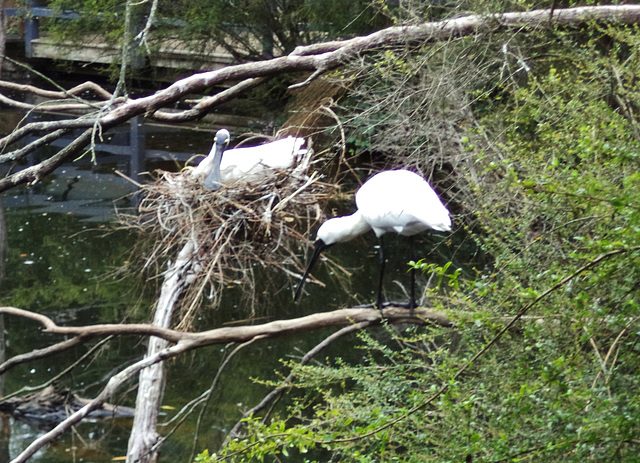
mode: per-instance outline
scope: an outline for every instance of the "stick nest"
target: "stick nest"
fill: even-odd
[[[194,270],[180,303],[181,317],[180,327],[188,327],[205,295],[215,307],[220,303],[221,289],[227,285],[243,285],[243,294],[248,298],[249,316],[255,315],[256,285],[256,268],[268,267],[271,275],[276,268],[278,274],[299,279],[305,264],[299,257],[304,246],[309,246],[310,231],[314,224],[323,218],[321,205],[335,192],[337,186],[321,182],[316,174],[308,176],[305,171],[273,171],[269,177],[258,182],[226,185],[214,192],[203,187],[201,181],[193,176],[190,168],[178,173],[160,171],[155,183],[142,186],[142,198],[138,215],[121,216],[121,222],[144,233],[144,242],[151,245],[151,250],[147,248],[144,267],[148,270],[155,270],[156,276],[165,271],[167,262],[174,260],[190,239],[197,243],[192,266]]]

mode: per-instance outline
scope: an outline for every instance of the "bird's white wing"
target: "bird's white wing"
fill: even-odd
[[[411,208],[410,213],[416,217],[422,223],[430,229],[438,231],[451,231],[451,220],[449,211],[444,205],[436,193],[424,179],[420,178],[421,182],[416,182],[415,189],[422,200],[411,203]]]
[[[411,235],[429,229],[440,231],[450,231],[451,224],[449,213],[436,194],[424,179],[417,174],[404,170],[393,170],[379,173],[367,181],[356,194],[356,204],[363,217],[371,226],[378,236],[386,232],[392,231],[405,235]]]
[[[298,156],[303,154],[307,151],[301,147],[306,141],[302,138],[287,137],[283,139],[257,146],[236,148],[225,151],[221,164],[221,176],[223,181],[242,180],[252,180],[269,175],[269,170],[290,168]]]

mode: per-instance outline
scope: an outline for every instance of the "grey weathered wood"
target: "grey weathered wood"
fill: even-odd
[[[140,371],[138,393],[136,403],[134,421],[128,445],[127,462],[145,463],[157,461],[158,456],[156,446],[159,436],[156,431],[158,415],[162,401],[166,379],[165,371],[163,362],[158,362]],[[157,305],[153,322],[154,327],[169,328],[176,305],[183,291],[190,283],[191,278],[197,266],[197,243],[192,238],[185,245],[172,265],[165,275]],[[151,358],[168,347],[168,340],[156,337],[150,337],[146,358]]]

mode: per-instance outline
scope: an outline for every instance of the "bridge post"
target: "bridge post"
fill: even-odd
[[[25,56],[28,58],[32,58],[32,40],[39,38],[39,18],[33,15],[32,8],[38,6],[38,0],[26,0],[26,6],[25,29]]]
[[[133,180],[138,181],[138,177],[141,171],[144,170],[145,154],[145,139],[143,123],[143,118],[140,116],[135,116],[130,121],[130,127],[129,140],[130,148],[129,175]]]

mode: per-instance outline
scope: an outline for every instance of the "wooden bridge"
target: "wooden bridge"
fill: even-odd
[[[26,6],[22,8],[5,8],[6,16],[24,18],[24,40],[25,58],[40,58],[98,64],[111,64],[121,53],[120,49],[106,44],[99,34],[85,36],[81,46],[71,41],[58,42],[41,34],[40,23],[41,18],[72,19],[79,19],[79,13],[72,11],[56,11],[46,7],[38,6],[38,0],[26,0]],[[232,57],[223,47],[212,46],[202,51],[196,51],[184,42],[176,40],[164,43],[150,58],[148,62],[143,59],[142,54],[138,54],[139,59],[133,59],[132,68],[140,68],[146,66],[171,69],[180,69],[193,71],[216,70],[235,62]],[[179,21],[173,21],[173,25],[180,26]]]
[[[24,8],[5,8],[6,16],[24,18],[24,32],[19,39],[24,41],[25,58],[41,58],[84,63],[111,64],[115,58],[119,58],[121,51],[106,44],[98,34],[85,38],[81,45],[70,42],[58,42],[40,34],[40,19],[45,18],[78,19],[78,13],[70,11],[60,12],[47,7],[38,6],[38,0],[27,0]],[[194,152],[181,152],[165,149],[155,149],[149,146],[149,139],[154,133],[175,130],[174,128],[157,126],[139,117],[135,117],[126,125],[109,131],[111,141],[97,144],[94,150],[99,153],[97,163],[123,161],[129,163],[129,172],[132,178],[136,178],[138,173],[144,171],[146,161],[170,161],[181,163],[194,159]],[[191,50],[183,43],[176,41],[165,43],[148,62],[134,61],[133,66],[140,68],[144,66],[191,71],[214,70],[228,65],[233,62],[232,56],[220,48],[213,48],[201,53]],[[226,127],[237,132],[243,132],[256,118],[244,116],[217,113],[209,116],[208,122],[213,128]],[[74,137],[56,139],[51,145],[60,148],[66,146]],[[26,137],[25,142],[33,141],[34,137]],[[202,153],[207,155],[208,147]],[[212,130],[211,139],[216,131]]]

